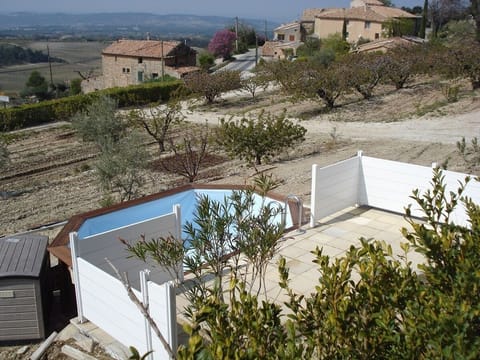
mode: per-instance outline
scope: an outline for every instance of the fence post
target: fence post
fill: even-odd
[[[320,200],[317,197],[316,191],[317,187],[317,180],[318,166],[319,165],[316,164],[312,165],[311,187],[311,202],[310,206],[311,210],[310,215],[310,227],[315,227],[317,219],[316,218],[316,202]]]
[[[175,236],[176,240],[182,242],[182,235],[181,214],[181,207],[178,203],[173,206],[173,211],[175,215],[175,222],[176,220],[175,228],[175,232],[176,230]],[[181,268],[179,272],[179,282],[183,282],[184,280],[183,262],[179,265]]]
[[[72,262],[72,269],[75,291],[77,308],[78,318],[81,324],[86,321],[83,311],[80,282],[80,276],[78,266],[78,258],[79,254],[78,241],[78,236],[77,232],[70,232],[69,235],[70,246]]]
[[[140,279],[140,283],[142,298],[142,302],[146,309],[148,313],[150,313],[149,306],[148,278],[149,270],[144,270],[139,272]],[[144,321],[145,325],[145,333],[147,352],[151,351],[153,350],[152,341],[151,327],[147,319],[145,317]],[[151,353],[147,358],[151,360],[153,359],[153,355]]]

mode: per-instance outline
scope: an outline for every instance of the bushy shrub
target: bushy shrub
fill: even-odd
[[[101,95],[105,95],[117,101],[119,107],[137,106],[159,101],[163,102],[168,100],[173,92],[180,86],[181,81],[173,81],[166,83],[149,83],[145,85],[133,86],[122,88],[114,88],[83,95],[78,95],[32,104],[25,105],[15,108],[0,109],[0,131],[9,131],[52,122],[67,120],[79,111],[83,110],[89,104],[98,99]]]

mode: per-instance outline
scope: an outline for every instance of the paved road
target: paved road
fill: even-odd
[[[255,67],[255,60],[256,58],[255,53],[255,49],[250,49],[247,53],[235,55],[235,60],[229,63],[220,70],[218,71],[224,70],[239,71],[243,74],[249,72]]]

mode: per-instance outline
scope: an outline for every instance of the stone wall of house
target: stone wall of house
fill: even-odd
[[[105,88],[103,76],[96,76],[98,77],[94,77],[87,79],[83,80],[81,83],[81,89],[83,93],[88,93],[103,89]]]

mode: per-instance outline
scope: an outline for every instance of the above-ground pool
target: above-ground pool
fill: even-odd
[[[131,201],[126,202],[110,207],[96,210],[72,217],[52,243],[48,250],[69,266],[71,263],[70,252],[68,245],[70,232],[77,232],[79,240],[87,238],[113,230],[152,219],[172,212],[173,205],[179,204],[181,209],[181,222],[182,228],[188,222],[193,223],[195,211],[200,197],[205,196],[212,200],[222,202],[231,195],[233,190],[240,190],[244,188],[239,186],[223,187],[208,185],[201,186],[188,185]],[[283,209],[285,205],[285,197],[273,194],[269,194],[266,199],[266,203],[274,203]],[[286,229],[294,225],[289,207],[287,205]],[[261,196],[255,195],[259,207],[262,200]],[[280,212],[274,220],[280,222],[282,217]]]

